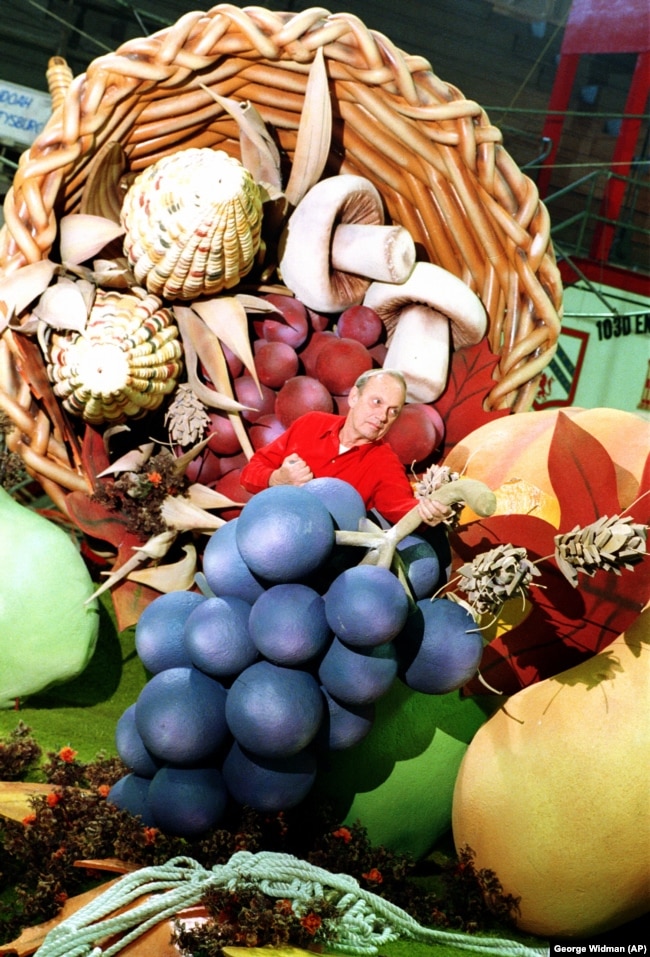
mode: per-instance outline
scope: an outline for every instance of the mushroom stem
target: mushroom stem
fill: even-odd
[[[406,306],[401,312],[399,321],[390,334],[384,367],[401,369],[407,382],[407,401],[429,403],[438,398],[445,389],[448,372],[451,340],[448,317],[425,304],[416,303]]]
[[[401,283],[407,279],[415,264],[415,245],[411,234],[401,225],[385,225],[342,223],[336,227],[332,238],[331,257],[331,268],[341,272],[362,276],[371,280],[394,283]]]
[[[399,284],[373,282],[364,296],[363,304],[375,310],[386,326],[388,350],[383,366],[401,369],[408,384],[407,401],[428,403],[439,397],[446,387],[449,358],[452,345],[456,349],[478,343],[486,333],[487,315],[479,298],[462,280],[433,263],[417,262],[406,282]]]

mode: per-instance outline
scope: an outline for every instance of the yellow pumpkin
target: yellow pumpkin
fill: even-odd
[[[650,883],[650,719],[647,707],[650,689],[650,606],[612,646],[575,667],[514,694],[477,732],[461,761],[453,795],[452,826],[456,849],[469,847],[475,852],[475,868],[494,870],[506,893],[520,899],[518,924],[521,929],[544,937],[586,937],[615,928],[647,911]]]
[[[632,413],[608,408],[586,409],[569,407],[558,410],[535,411],[494,419],[468,435],[449,452],[444,464],[465,477],[481,480],[494,490],[498,503],[494,515],[531,514],[559,528],[561,516],[559,503],[550,480],[548,465],[549,450],[559,415],[564,414],[601,443],[611,457],[615,468],[618,494],[622,511],[638,497],[639,486],[650,444],[650,422]],[[530,604],[517,598],[506,603],[494,621],[487,617],[482,623],[487,642],[518,624],[528,615]],[[460,516],[461,525],[480,518],[466,505]]]
[[[494,419],[465,437],[449,452],[444,464],[467,477],[481,480],[495,490],[514,480],[523,480],[551,497],[555,496],[548,472],[548,455],[554,429],[559,415],[564,414],[599,441],[607,451],[615,464],[619,497],[623,509],[635,499],[650,444],[650,422],[632,413],[609,408],[587,409],[568,407],[561,410],[532,411]]]
[[[513,478],[508,480],[493,490],[496,498],[495,515],[530,514],[552,524],[555,528],[559,528],[561,514],[558,499],[554,496],[544,491],[537,486],[523,479]],[[468,506],[464,506],[459,519],[461,524],[477,520],[479,516]]]

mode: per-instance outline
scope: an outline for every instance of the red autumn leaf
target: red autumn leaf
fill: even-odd
[[[110,567],[111,572],[117,571],[127,561],[132,557],[134,549],[144,544],[143,539],[128,531],[120,519],[119,513],[109,510],[86,494],[79,492],[72,492],[65,499],[71,519],[78,528],[91,539],[110,544],[116,552],[115,558]],[[123,630],[135,623],[144,609],[160,593],[155,590],[141,584],[123,579],[111,588],[111,596],[119,630]]]
[[[509,695],[535,682],[557,674],[587,659],[612,643],[638,617],[650,594],[650,560],[646,557],[618,574],[602,570],[591,576],[578,572],[578,588],[573,587],[560,571],[553,559],[556,529],[548,523],[532,516],[515,514],[496,516],[473,523],[460,530],[451,543],[462,561],[469,562],[482,552],[506,543],[525,548],[529,560],[535,562],[541,576],[535,579],[529,591],[532,607],[524,620],[492,641],[484,650],[479,677],[469,682],[464,691],[471,694],[485,694],[488,688]],[[549,450],[549,472],[561,509],[560,534],[588,525],[600,517],[621,514],[616,489],[616,474],[613,462],[601,444],[561,414]],[[637,499],[627,511],[641,525],[650,521],[650,466],[647,462]]]
[[[602,570],[593,576],[579,575],[579,587],[574,589],[552,560],[544,560],[536,566],[540,572],[528,592],[532,608],[524,620],[492,641],[484,650],[479,673],[490,688],[507,695],[545,678],[558,674],[607,647],[638,617],[645,603],[642,596],[650,594],[650,561],[644,560],[632,570],[623,570],[619,576]],[[462,531],[462,542],[454,540],[453,547],[463,560],[471,561],[473,557],[497,545],[509,542],[526,548],[529,560],[536,562],[553,552],[555,527],[533,516],[513,515],[495,517],[474,523]],[[485,694],[488,689],[477,676],[464,689],[471,694]]]
[[[111,594],[118,630],[122,631],[136,624],[142,613],[145,609],[155,598],[160,597],[160,592],[142,584],[124,579],[112,588]]]
[[[108,543],[118,550],[122,548],[130,549],[144,544],[144,540],[126,529],[119,512],[110,510],[83,492],[70,492],[66,498],[66,504],[71,518],[75,525],[85,534],[98,541]]]
[[[54,429],[70,447],[74,457],[75,464],[79,464],[80,456],[79,443],[67,417],[54,394],[47,372],[41,349],[35,339],[25,335],[18,335],[13,338],[12,342],[19,357],[17,363],[23,379],[29,384],[31,392],[36,396],[43,405]]]
[[[576,526],[584,527],[601,517],[618,514],[621,510],[617,490],[615,466],[609,454],[600,442],[590,433],[579,426],[569,416],[559,412],[549,449],[548,464],[549,476],[561,510],[561,532],[570,531]]]
[[[456,350],[451,355],[449,381],[443,394],[433,404],[445,423],[445,445],[443,457],[466,436],[490,420],[511,414],[509,410],[486,411],[484,407],[485,399],[494,385],[494,370],[499,357],[491,352],[487,339],[483,338],[477,345]]]
[[[97,482],[97,476],[109,466],[110,462],[109,456],[105,446],[102,434],[96,429],[87,424],[84,434],[82,446],[82,462],[85,474],[87,475],[93,487],[95,487]]]
[[[639,491],[637,496],[633,502],[625,509],[625,514],[631,516],[635,522],[642,524],[650,524],[650,454],[649,452],[644,465],[644,469],[639,486]]]

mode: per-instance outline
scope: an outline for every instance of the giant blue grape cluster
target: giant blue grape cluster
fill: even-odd
[[[150,676],[135,703],[125,710],[116,727],[116,749],[129,772],[113,786],[108,799],[165,832],[193,839],[220,823],[231,802],[266,812],[286,811],[302,802],[315,784],[320,759],[328,752],[355,747],[372,729],[376,702],[398,680],[423,693],[442,694],[460,687],[476,673],[483,644],[470,613],[448,598],[430,599],[441,573],[439,556],[423,536],[411,535],[398,549],[410,592],[391,569],[361,562],[364,550],[336,542],[337,529],[357,530],[366,510],[355,488],[338,479],[314,479],[303,487],[277,486],[252,497],[239,516],[220,527],[209,540],[203,556],[201,591],[161,594],[142,613],[135,630],[136,651]]]

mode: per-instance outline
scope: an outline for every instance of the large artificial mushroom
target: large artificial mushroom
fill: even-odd
[[[415,264],[415,244],[409,232],[403,226],[385,224],[384,210],[381,195],[373,184],[363,177],[350,174],[341,174],[319,181],[309,190],[291,215],[279,242],[279,267],[282,279],[295,296],[309,308],[322,313],[338,313],[349,307],[360,303],[372,281],[400,283],[407,279]]]
[[[371,283],[362,304],[375,310],[385,324],[387,331],[387,351],[383,367],[399,369],[404,375],[408,386],[407,401],[428,403],[438,398],[445,389],[447,379],[451,346],[456,349],[478,343],[487,331],[487,315],[479,298],[458,277],[436,265],[425,262],[418,262],[405,282],[399,285],[381,282]]]

